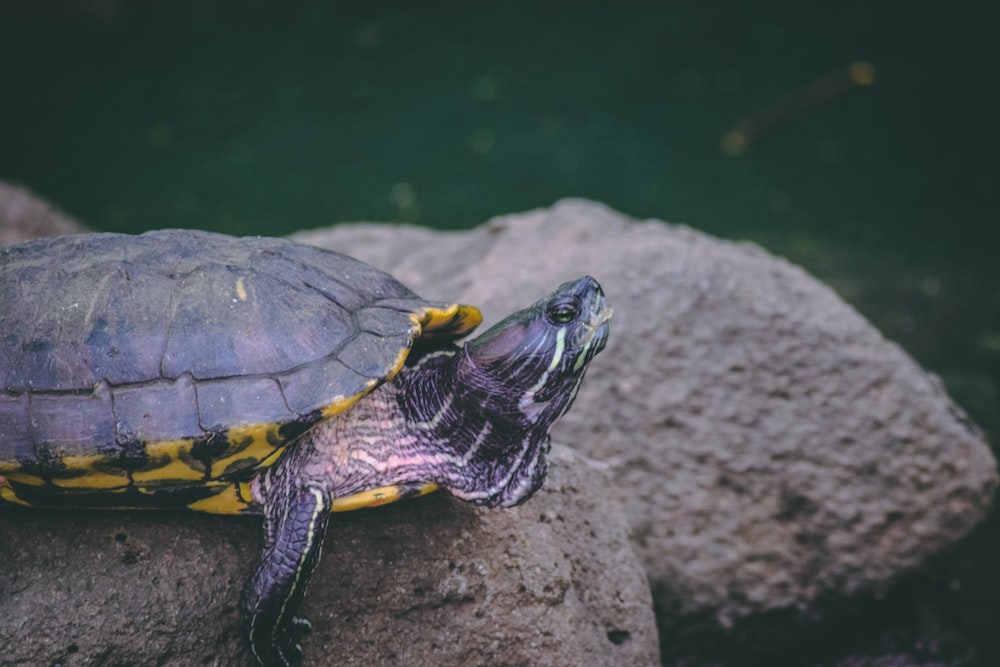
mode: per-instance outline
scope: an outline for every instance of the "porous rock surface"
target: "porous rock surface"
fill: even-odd
[[[304,608],[316,625],[306,644],[308,664],[643,665],[658,662],[646,583],[625,540],[625,520],[656,597],[664,648],[693,618],[722,629],[774,610],[812,611],[821,598],[881,590],[968,531],[986,513],[997,482],[996,465],[981,435],[930,376],[830,291],[801,270],[749,244],[722,242],[681,226],[629,219],[599,204],[569,199],[547,209],[498,218],[469,232],[443,233],[407,226],[349,225],[298,235],[298,239],[341,250],[388,270],[426,297],[479,303],[490,323],[584,272],[599,278],[615,310],[609,347],[595,361],[572,409],[554,435],[609,469],[559,449],[549,481],[538,497],[511,511],[477,511],[441,496],[337,517]],[[0,573],[0,658],[30,656],[48,664],[246,664],[238,621],[238,594],[261,541],[257,521],[188,515],[0,512],[0,535],[6,550]]]
[[[648,582],[629,539],[623,508],[611,492],[606,468],[556,444],[546,485],[530,502],[510,510],[478,510],[441,494],[387,507],[335,515],[303,609],[314,625],[305,642],[305,665],[472,665],[495,666],[658,665],[659,650]],[[239,611],[240,591],[255,566],[262,539],[260,519],[149,512],[62,512],[9,510],[0,514],[0,665],[245,666],[253,662],[245,646]],[[0,244],[85,229],[21,188],[0,183]]]
[[[299,239],[341,249],[389,270],[427,298],[460,298],[483,306],[488,323],[567,280],[588,272],[601,282],[615,311],[609,347],[594,361],[573,409],[553,432],[589,457],[609,463],[656,597],[663,647],[693,618],[724,629],[747,617],[777,610],[814,613],[817,600],[879,591],[963,535],[987,513],[997,482],[997,465],[981,433],[943,391],[942,385],[830,290],[797,267],[751,244],[721,241],[685,227],[630,219],[598,203],[567,199],[550,208],[497,218],[470,232],[443,233],[410,227],[351,225],[300,235]]]
[[[315,626],[305,641],[305,665],[493,666],[658,665],[657,637],[647,582],[628,540],[621,506],[601,491],[610,485],[602,468],[557,445],[547,485],[528,503],[510,510],[479,510],[440,494],[381,508],[335,515],[303,609]],[[242,634],[238,603],[242,586],[253,570],[262,539],[259,519],[150,512],[60,512],[0,511],[0,620],[0,665],[246,666],[252,664]]]

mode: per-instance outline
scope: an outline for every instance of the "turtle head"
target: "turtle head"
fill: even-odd
[[[523,502],[540,487],[545,475],[550,428],[570,407],[589,362],[605,347],[609,333],[611,311],[601,287],[593,278],[587,276],[564,284],[535,304],[506,318],[466,345],[460,359],[457,378],[469,391],[468,397],[475,405],[481,422],[490,424],[491,435],[478,445],[474,454],[479,472],[470,491],[452,490],[455,495],[489,506],[510,506]]]
[[[611,311],[601,287],[593,278],[587,276],[563,285],[535,304],[506,318],[466,345],[467,358],[493,390],[510,401],[499,407],[507,414],[515,404],[519,413],[529,423],[543,422],[550,426],[568,408],[574,397],[576,388],[590,361],[605,346],[608,336]]]

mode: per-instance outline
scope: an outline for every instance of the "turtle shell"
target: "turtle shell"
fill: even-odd
[[[321,420],[338,413],[399,372],[416,337],[456,338],[476,327],[482,319],[476,307],[425,301],[387,274],[348,256],[276,238],[237,238],[199,231],[167,230],[140,235],[90,234],[43,239],[0,250],[0,498],[10,503],[45,506],[105,504],[111,506],[177,505],[213,512],[241,512],[249,501],[248,482],[258,470],[276,461],[283,447]]]

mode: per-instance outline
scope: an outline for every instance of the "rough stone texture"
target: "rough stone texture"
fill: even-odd
[[[656,661],[645,581],[631,566],[619,510],[608,494],[620,496],[655,593],[665,649],[694,621],[718,628],[784,612],[813,612],[828,597],[878,591],[962,535],[985,514],[997,482],[996,465],[982,437],[930,376],[831,292],[799,269],[751,245],[719,241],[683,227],[631,220],[597,204],[566,200],[549,209],[500,218],[470,232],[440,233],[404,226],[348,225],[299,237],[348,252],[391,271],[426,297],[467,300],[484,306],[488,324],[567,280],[589,272],[602,282],[615,309],[610,346],[594,363],[573,409],[554,434],[588,456],[608,462],[610,479],[562,454],[541,496],[512,511],[478,512],[440,496],[339,518],[305,605],[317,626],[306,646],[311,664],[649,664]],[[73,664],[243,664],[235,600],[261,539],[256,521],[195,516],[0,512],[0,619],[0,662],[14,655]]]
[[[720,241],[682,226],[634,221],[592,201],[567,200],[547,209],[498,218],[471,232],[441,233],[416,228],[351,225],[298,238],[348,252],[385,268],[428,298],[461,298],[483,306],[489,322],[565,280],[590,272],[602,283],[615,310],[609,347],[593,364],[574,408],[553,433],[591,457],[610,463],[632,524],[632,534],[654,588],[664,646],[684,619],[708,619],[723,629],[752,614],[782,610],[814,611],[817,599],[880,590],[967,532],[987,512],[997,481],[996,463],[981,434],[942,390],[942,386],[831,291],[798,268],[750,244]]]
[[[0,181],[0,246],[11,244],[31,238],[76,233],[87,230],[81,224],[37,197],[25,188]]]
[[[307,665],[491,665],[498,666],[655,665],[659,663],[656,631],[648,585],[627,536],[622,507],[600,491],[610,485],[601,467],[557,446],[548,483],[535,499],[510,511],[478,510],[440,494],[405,503],[335,516],[303,609],[315,626],[305,643]],[[238,600],[262,542],[257,519],[149,512],[80,512],[0,511],[0,619],[0,665],[149,665],[185,667],[192,665],[250,665],[240,626]]]

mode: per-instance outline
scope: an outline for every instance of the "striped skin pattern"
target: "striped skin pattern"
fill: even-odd
[[[0,504],[48,507],[174,508],[219,513],[251,512],[248,482],[254,473],[274,463],[284,447],[322,419],[336,415],[400,370],[415,338],[448,340],[471,331],[482,319],[473,306],[426,302],[390,276],[349,257],[279,239],[235,238],[205,232],[168,230],[141,235],[93,234],[44,239],[0,250],[0,476]]]
[[[279,239],[235,238],[204,232],[169,230],[136,236],[93,234],[38,240],[0,251],[0,506],[137,508],[162,507],[228,514],[253,513],[264,515],[265,541],[260,563],[246,588],[243,603],[251,650],[264,667],[291,665],[301,657],[300,638],[310,624],[296,613],[320,553],[331,512],[374,506],[442,489],[472,503],[490,507],[511,507],[529,498],[544,482],[550,427],[571,405],[588,364],[607,342],[611,312],[600,286],[589,276],[570,282],[461,347],[451,344],[479,325],[482,316],[474,306],[427,302],[386,274],[349,257]]]
[[[259,662],[265,666],[294,664],[301,656],[300,638],[309,623],[295,613],[318,557],[331,506],[338,496],[359,497],[372,488],[381,490],[387,502],[441,488],[469,502],[490,507],[509,507],[525,501],[543,484],[551,426],[571,405],[589,361],[603,348],[608,338],[610,310],[597,282],[587,276],[562,286],[547,298],[515,314],[461,348],[452,346],[426,355],[336,419],[323,422],[305,434],[275,466],[263,472],[253,483],[253,499],[264,508],[267,539],[262,561],[247,588],[245,612],[253,651]]]

